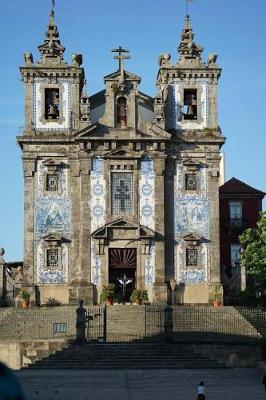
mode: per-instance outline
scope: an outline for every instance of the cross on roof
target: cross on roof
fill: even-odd
[[[129,53],[129,51],[125,49],[124,49],[120,46],[116,49],[112,49],[112,52],[120,54],[118,56],[114,56],[114,60],[115,59],[119,60],[119,71],[124,71],[124,60],[132,58],[128,55],[125,55],[125,53]]]

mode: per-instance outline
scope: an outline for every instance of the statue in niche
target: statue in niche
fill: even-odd
[[[117,102],[117,118],[118,126],[121,128],[126,128],[127,126],[127,103],[126,98],[122,97],[120,97]]]

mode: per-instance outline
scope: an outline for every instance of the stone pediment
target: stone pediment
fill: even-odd
[[[138,77],[140,76],[134,74],[127,71],[124,71],[124,76],[125,80],[141,82],[141,77]],[[117,71],[107,75],[104,77],[104,81],[111,80],[118,80],[121,76],[121,72],[122,71],[118,70]]]
[[[61,165],[61,161],[56,160],[52,158],[49,158],[49,159],[43,162],[43,164],[44,166],[50,168],[54,168],[55,166],[55,168]]]
[[[149,132],[152,138],[161,139],[170,139],[172,135],[163,129],[159,126],[153,123],[148,123],[146,124],[149,130]]]
[[[107,139],[116,141],[117,140],[128,140],[130,141],[134,139],[141,140],[153,139],[158,141],[163,140],[168,140],[171,138],[171,134],[167,132],[157,125],[150,122],[143,123],[140,129],[133,129],[129,127],[128,129],[121,129],[107,126],[97,122],[93,124],[76,133],[74,137],[76,141],[88,141],[92,139],[103,140]]]
[[[43,237],[43,241],[48,244],[53,244],[58,245],[63,243],[67,243],[70,241],[61,235],[56,233],[49,233]]]
[[[192,169],[195,169],[201,164],[197,162],[192,159],[187,159],[185,160],[184,160],[183,164],[184,166]]]
[[[192,233],[185,235],[183,238],[184,241],[194,245],[199,245],[199,244],[207,241],[208,240],[203,237],[193,233]]]
[[[99,129],[99,123],[97,122],[93,124],[76,133],[75,132],[74,138],[77,140],[83,140],[90,139],[97,129],[98,127]]]
[[[92,238],[97,239],[110,239],[108,240],[117,239],[126,240],[130,239],[132,240],[151,239],[155,237],[155,232],[147,227],[127,221],[122,218],[116,220],[102,226],[92,233]]]
[[[133,159],[140,158],[141,156],[139,153],[131,150],[122,148],[119,148],[105,153],[102,157],[104,158],[121,159],[119,158],[126,159]]]

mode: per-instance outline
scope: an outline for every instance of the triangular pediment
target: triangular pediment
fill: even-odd
[[[61,235],[56,233],[51,232],[44,236],[43,237],[43,241],[47,243],[54,243],[58,244],[68,242],[70,241]]]
[[[97,122],[93,124],[88,126],[80,131],[75,133],[74,138],[77,140],[83,140],[90,139],[99,126],[99,123]]]
[[[125,80],[141,82],[141,77],[128,71],[124,71],[124,76]],[[121,72],[122,71],[118,70],[114,72],[105,76],[104,79],[104,81],[111,80],[116,80],[120,78],[121,76]]]
[[[116,220],[108,223],[99,228],[90,235],[95,239],[112,239],[114,236],[118,238],[114,233],[114,231],[119,231],[121,234],[121,239],[133,239],[137,240],[142,239],[150,239],[155,237],[155,232],[152,230],[144,226],[130,222],[123,218],[120,218]],[[123,230],[125,233],[123,236]]]
[[[148,132],[152,138],[161,139],[170,139],[172,135],[166,131],[156,124],[149,122],[147,122],[146,125],[148,129]]]
[[[189,242],[195,242],[200,243],[198,242],[202,241],[203,238],[195,234],[191,233],[187,235],[186,235],[183,237],[184,241]]]
[[[125,149],[121,147],[121,148],[116,149],[111,151],[109,151],[104,154],[103,153],[103,158],[114,158],[112,159],[119,158],[117,159],[121,158],[125,159],[125,158],[129,159],[133,159],[141,157],[141,155],[137,152],[127,149]]]
[[[192,159],[186,159],[185,161],[184,159],[183,165],[187,167],[193,168],[197,168],[200,164]]]
[[[48,158],[50,159],[45,160],[43,163],[44,166],[50,168],[55,168],[61,165],[61,161],[56,160],[52,158]]]

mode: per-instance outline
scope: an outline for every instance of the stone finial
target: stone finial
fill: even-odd
[[[158,62],[159,66],[164,66],[162,65],[168,64],[171,58],[171,55],[168,53],[163,53],[165,54],[160,54],[158,58]]]
[[[33,57],[32,53],[24,53],[24,58],[26,66],[27,65],[33,65]]]
[[[87,90],[87,83],[86,79],[84,79],[83,88],[80,101],[80,117],[82,121],[85,121],[89,123],[91,122],[90,117],[90,103],[89,96]]]
[[[59,37],[58,29],[56,25],[54,15],[55,17],[54,9],[51,9],[50,17],[46,33],[46,38],[45,36],[44,44],[37,46],[41,54],[41,58],[40,63],[44,64],[45,63],[50,63],[59,64],[62,62],[65,49],[61,44]]]
[[[73,55],[72,53],[72,66],[80,67],[81,66],[83,62],[83,58],[82,54],[78,54],[74,53]]]
[[[200,46],[195,43],[194,42],[194,37],[195,35],[192,28],[189,15],[186,15],[185,21],[185,25],[181,35],[181,41],[178,50],[180,57],[179,63],[191,63],[195,62],[199,64],[201,61],[201,54],[203,51],[203,47]]]
[[[209,54],[208,59],[208,65],[215,65],[218,57],[218,55],[214,53],[210,53],[212,54]]]

